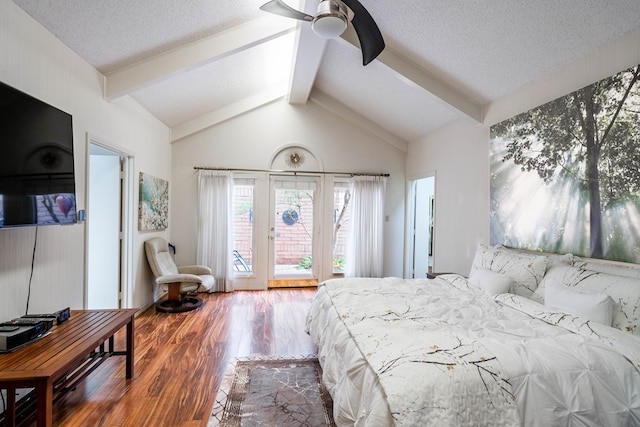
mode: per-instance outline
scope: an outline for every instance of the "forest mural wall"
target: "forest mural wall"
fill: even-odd
[[[490,221],[491,243],[514,247],[636,263],[640,262],[640,64],[491,127],[490,156],[491,170]]]

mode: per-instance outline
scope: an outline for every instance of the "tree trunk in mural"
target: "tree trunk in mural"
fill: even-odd
[[[523,171],[535,171],[546,183],[570,180],[577,181],[589,202],[589,256],[601,259],[605,254],[603,239],[603,214],[607,208],[617,203],[629,200],[637,200],[640,195],[640,98],[640,65],[615,75],[493,126],[492,134],[506,140],[506,153],[501,161],[512,160]]]
[[[589,194],[590,210],[589,208],[590,228],[590,256],[596,258],[603,258],[602,231],[602,216],[600,190],[600,184],[598,164],[599,163],[601,142],[597,140],[596,111],[593,86],[588,86],[577,94],[575,99],[576,111],[580,119],[580,123],[585,139],[586,150],[585,179]],[[581,115],[580,103],[584,106],[584,116]],[[584,99],[580,102],[581,94]]]

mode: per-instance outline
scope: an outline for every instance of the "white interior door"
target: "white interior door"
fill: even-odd
[[[121,277],[120,261],[121,257],[121,217],[122,211],[121,158],[119,154],[91,144],[89,170],[89,193],[87,211],[88,255],[87,288],[86,309],[107,309],[120,307]]]
[[[431,273],[433,269],[433,228],[434,206],[435,179],[432,175],[431,177],[422,178],[411,182],[410,187],[411,214],[408,223],[411,224],[408,239],[410,243],[409,256],[410,260],[409,267],[409,277],[414,278],[423,278],[427,277],[427,273]]]

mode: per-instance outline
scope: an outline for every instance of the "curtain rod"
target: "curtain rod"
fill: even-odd
[[[388,173],[378,173],[356,172],[340,172],[318,171],[304,171],[282,170],[260,169],[227,168],[211,167],[206,167],[194,166],[194,170],[214,170],[227,171],[250,172],[263,172],[268,173],[291,174],[295,175],[300,174],[324,174],[339,175],[360,176],[377,176],[388,177],[391,175]]]

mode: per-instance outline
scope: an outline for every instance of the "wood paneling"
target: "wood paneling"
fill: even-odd
[[[258,354],[269,355],[313,355],[317,350],[304,330],[306,314],[316,289],[304,289],[276,289],[265,291],[238,291],[233,293],[199,294],[204,300],[203,306],[195,311],[174,314],[156,313],[153,307],[136,317],[135,344],[135,378],[125,380],[125,364],[123,358],[110,358],[75,389],[54,405],[54,425],[68,427],[83,426],[162,426],[205,427],[223,374],[230,359]],[[119,333],[116,337],[116,345],[121,344],[125,334]]]

